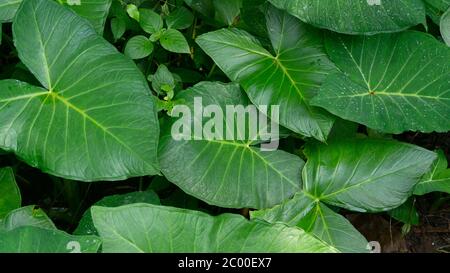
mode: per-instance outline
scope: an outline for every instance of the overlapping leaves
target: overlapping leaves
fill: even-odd
[[[155,106],[145,79],[133,63],[115,50],[112,46],[96,34],[91,25],[64,7],[52,1],[44,0],[28,0],[23,3],[16,16],[13,26],[15,42],[20,58],[41,83],[44,88],[13,80],[0,80],[0,117],[2,121],[0,125],[0,148],[13,151],[31,165],[49,173],[63,177],[88,181],[97,180],[116,180],[128,177],[154,174],[158,172],[156,157],[159,129]]]
[[[323,49],[321,33],[302,23],[286,13],[272,7],[268,10],[267,25],[275,55],[266,50],[256,39],[246,32],[238,29],[224,29],[204,34],[197,39],[198,44],[233,81],[239,82],[255,105],[280,105],[280,124],[296,132],[308,137],[313,137],[322,141],[326,140],[333,124],[333,117],[321,109],[310,106],[309,101],[316,93],[328,73],[334,71],[334,67],[327,58]]]

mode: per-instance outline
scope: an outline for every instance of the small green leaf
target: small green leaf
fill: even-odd
[[[165,93],[166,93],[170,91],[173,91],[175,87],[175,80],[172,74],[165,65],[161,64],[158,68],[155,74],[153,75],[152,80],[152,87],[158,94],[162,94],[163,92],[161,91],[165,91]]]
[[[178,29],[182,30],[188,28],[193,24],[194,18],[193,14],[187,9],[185,7],[181,7],[179,8],[178,8],[167,16],[166,21],[168,28]]]
[[[163,21],[161,16],[152,10],[148,9],[141,9],[139,10],[140,14],[140,18],[139,21],[141,26],[144,31],[150,34],[153,34],[158,32],[162,30],[163,26]]]
[[[95,207],[91,208],[94,223],[103,241],[102,251],[107,253],[114,252],[150,253],[171,252],[175,253],[186,252],[204,253],[209,252],[223,252],[227,253],[246,252],[336,252],[336,249],[295,227],[288,227],[282,224],[271,224],[261,221],[249,221],[240,215],[226,214],[214,217],[201,212],[175,208],[143,204],[134,204],[116,208]]]
[[[121,18],[116,17],[111,19],[111,29],[114,39],[117,40],[121,38],[125,32],[126,30],[126,25],[125,21]]]
[[[140,59],[144,58],[148,56],[152,53],[154,48],[153,44],[149,39],[144,36],[140,35],[131,38],[127,43],[124,52],[124,54],[128,56],[133,59]]]
[[[178,53],[184,53],[189,54],[190,50],[189,45],[186,40],[182,33],[177,30],[173,29],[168,29],[162,33],[160,38],[160,42],[163,48],[171,52]]]
[[[21,205],[21,198],[20,191],[16,183],[14,176],[13,170],[10,168],[1,168],[0,171],[0,220],[7,214],[11,211],[20,207]]]
[[[139,22],[140,18],[140,14],[138,9],[136,5],[132,4],[128,4],[126,7],[126,10],[129,16],[135,20]]]

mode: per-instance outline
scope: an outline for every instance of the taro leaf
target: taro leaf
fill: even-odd
[[[428,5],[433,6],[433,7],[442,11],[446,11],[449,7],[450,9],[450,0],[424,0]]]
[[[159,197],[152,191],[146,191],[142,192],[134,192],[125,194],[108,196],[95,203],[95,206],[112,207],[116,207],[136,203],[146,203],[159,205],[160,203]],[[91,210],[89,208],[84,214],[81,219],[78,226],[74,232],[75,235],[98,235],[92,220]]]
[[[398,34],[384,34],[375,36],[355,37],[336,35],[329,33],[327,41],[327,49],[331,58],[343,72],[331,75],[323,85],[317,97],[312,100],[313,105],[320,106],[342,118],[364,124],[371,128],[387,133],[400,133],[408,130],[426,132],[447,132],[450,128],[450,49],[427,34],[411,31]]]
[[[398,32],[419,24],[426,23],[424,3],[420,0],[336,0],[268,0],[274,5],[279,8],[286,10],[303,21],[315,26],[346,34],[372,34],[386,32]]]
[[[187,90],[181,92],[175,97],[174,101],[182,101],[192,112],[191,117],[185,117],[183,112],[179,118],[173,118],[167,121],[163,127],[159,155],[163,173],[169,181],[174,183],[187,193],[210,204],[223,207],[240,208],[248,207],[255,208],[267,208],[279,203],[292,196],[301,187],[301,170],[304,163],[299,157],[280,150],[274,151],[261,151],[258,147],[251,145],[255,142],[248,138],[249,132],[245,133],[239,129],[238,122],[232,125],[228,122],[223,127],[224,135],[227,131],[232,137],[213,138],[208,136],[202,140],[194,140],[201,135],[190,127],[192,135],[186,130],[179,132],[178,125],[184,119],[191,123],[203,123],[204,127],[211,122],[209,117],[202,120],[194,113],[194,98],[202,98],[203,106],[216,105],[223,111],[223,120],[225,124],[227,110],[225,105],[246,107],[250,103],[237,84],[226,84],[203,82]],[[247,118],[234,115],[235,120],[246,120],[245,128],[250,129],[253,123]],[[175,140],[174,136],[179,140]]]
[[[193,24],[194,18],[193,14],[187,9],[184,7],[179,7],[168,15],[166,19],[166,21],[168,28],[180,29],[184,29],[188,28]]]
[[[162,47],[168,51],[176,53],[185,53],[189,54],[190,50],[189,45],[182,33],[177,30],[173,29],[168,29],[161,34],[160,41]]]
[[[190,252],[200,253],[209,252],[274,252],[336,252],[336,249],[295,227],[288,227],[282,224],[271,224],[261,221],[249,221],[240,215],[228,214],[214,217],[201,212],[169,207],[141,204],[135,204],[116,208],[93,207],[92,212],[94,223],[103,241],[103,252],[173,252],[177,253]]]
[[[303,170],[304,190],[327,204],[337,206],[356,211],[367,212],[376,212],[389,210],[399,206],[411,195],[414,188],[422,175],[429,170],[432,163],[436,158],[435,153],[413,145],[388,140],[368,139],[356,139],[352,140],[333,141],[326,145],[310,143],[305,150],[308,160]]]
[[[214,17],[214,8],[212,2],[212,0],[184,0],[185,3],[194,10],[205,17],[208,18]]]
[[[0,230],[5,230],[9,231],[23,226],[32,226],[41,228],[46,229],[56,229],[55,225],[42,209],[38,208],[33,205],[29,205],[31,206],[26,206],[12,211],[4,218],[0,225]]]
[[[59,0],[59,2],[75,11],[79,15],[84,18],[88,20],[99,34],[102,35],[111,4],[111,0],[78,0],[79,4],[80,5],[68,4],[71,1],[65,0]],[[23,0],[0,0],[0,22],[9,22],[13,20],[19,7]]]
[[[224,25],[232,26],[235,21],[236,17],[239,16],[242,5],[243,0],[212,0],[213,5],[216,12],[215,19]]]
[[[313,137],[322,141],[326,140],[333,124],[333,117],[322,109],[309,106],[309,100],[315,95],[318,88],[325,79],[329,72],[334,71],[334,67],[327,58],[322,47],[322,37],[320,33],[304,24],[286,13],[271,7],[268,12],[267,24],[272,44],[276,52],[275,56],[265,49],[261,45],[256,39],[246,32],[238,29],[224,29],[208,33],[200,36],[196,41],[200,46],[231,79],[241,84],[254,104],[258,106],[263,105],[280,105],[280,124],[307,137]]]
[[[12,21],[22,1],[23,0],[0,0],[0,22],[8,22]]]
[[[104,30],[106,20],[108,15],[112,0],[78,0],[79,5],[70,5],[68,0],[61,0],[65,5],[69,7],[82,17],[87,19],[92,25],[98,34],[102,35]]]
[[[442,37],[448,46],[450,46],[450,7],[446,12],[441,18],[440,24],[440,28]]]
[[[437,192],[435,191],[450,193],[450,169],[448,169],[448,165],[446,157],[443,151],[439,149],[438,156],[437,160],[433,164],[431,170],[424,175],[416,186],[414,190],[414,195],[423,195],[432,192]]]
[[[335,212],[322,203],[315,201],[315,198],[310,196],[304,192],[300,192],[292,198],[270,209],[251,212],[251,219],[261,219],[271,223],[282,222],[292,226],[297,226],[312,234],[343,252],[367,252],[367,241],[352,225],[346,218]]]
[[[14,176],[13,169],[9,168],[1,168],[0,171],[0,220],[7,214],[11,211],[20,207],[21,205],[21,198],[20,191],[16,183]]]
[[[62,231],[42,228],[34,226],[24,226],[8,231],[4,231],[0,230],[0,253],[80,253],[94,253],[99,250],[101,243],[100,239],[95,236],[76,236],[70,235]]]
[[[419,223],[419,215],[414,205],[415,201],[413,197],[410,197],[405,203],[398,207],[390,211],[388,211],[388,214],[393,218],[405,224],[410,225],[418,225]]]
[[[46,0],[26,0],[18,11],[13,27],[15,42],[20,58],[46,89],[13,80],[0,80],[0,148],[14,152],[29,164],[51,174],[71,179],[87,181],[102,180],[120,180],[132,176],[143,176],[157,173],[157,148],[159,129],[155,106],[145,79],[132,61],[120,54],[102,38],[96,34],[93,28],[85,21],[66,8],[52,1]]]

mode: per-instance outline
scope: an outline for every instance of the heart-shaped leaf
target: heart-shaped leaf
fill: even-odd
[[[177,30],[173,29],[169,29],[164,31],[161,35],[160,40],[161,46],[165,49],[171,52],[178,53],[185,53],[189,54],[190,52],[190,48],[188,43],[182,33]]]
[[[399,206],[404,203],[411,194],[415,186],[423,174],[428,171],[436,157],[435,153],[413,145],[387,140],[365,139],[355,139],[351,140],[342,140],[331,142],[327,145],[315,144],[309,144],[305,150],[308,160],[303,170],[304,190],[318,199],[328,204],[356,211],[369,212],[385,211]]]
[[[328,35],[327,44],[327,49],[331,58],[343,72],[331,75],[323,85],[317,97],[312,100],[312,104],[323,107],[337,116],[363,124],[386,133],[400,133],[408,130],[426,132],[447,132],[450,128],[450,49],[427,34],[413,31],[399,34],[388,34],[372,36],[363,36],[355,37],[332,34]]]
[[[246,32],[238,29],[224,29],[201,35],[196,41],[199,45],[232,80],[240,83],[247,93],[252,102],[256,105],[280,105],[280,124],[307,137],[313,137],[322,141],[326,140],[335,119],[329,114],[321,109],[310,106],[309,101],[315,94],[329,72],[334,71],[334,67],[327,58],[322,47],[322,34],[304,24],[297,19],[272,7],[268,11],[267,25],[273,47],[277,53],[274,55],[264,48],[256,39]]]
[[[222,135],[222,140],[209,138],[196,138],[194,130],[182,132],[172,131],[180,122],[177,117],[167,121],[162,130],[161,143],[159,152],[162,171],[166,178],[188,193],[210,204],[226,207],[239,208],[249,207],[254,208],[268,208],[292,196],[301,186],[301,170],[304,163],[299,157],[280,150],[276,151],[264,151],[253,145],[253,140],[247,138],[249,133],[240,130],[237,121],[233,125],[226,123],[223,131],[231,134],[235,138],[228,138]],[[203,111],[195,108],[195,98],[202,98],[202,106],[216,105],[223,111],[224,115],[220,121],[226,122],[227,106],[238,106],[247,107],[250,103],[236,83],[228,85],[217,83],[204,82],[179,93],[174,100],[181,101],[192,113],[190,117],[181,117],[188,119],[190,126],[197,120],[204,126],[211,119],[195,117],[194,111]],[[250,119],[243,115],[246,122],[245,128],[250,128]],[[236,120],[243,118],[235,115]]]
[[[91,25],[66,8],[52,1],[46,0],[27,0],[21,6],[15,18],[13,29],[16,45],[20,58],[45,88],[38,87],[14,80],[0,80],[0,148],[14,152],[29,164],[49,173],[66,178],[86,181],[101,180],[118,180],[133,176],[140,176],[158,173],[157,150],[159,128],[154,101],[151,97],[147,82],[132,61],[120,54],[109,44],[95,32]]]

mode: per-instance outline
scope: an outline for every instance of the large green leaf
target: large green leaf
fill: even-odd
[[[384,32],[394,32],[401,31],[418,24],[425,23],[425,6],[421,0],[321,0],[268,0],[274,5],[289,12],[307,23],[323,28],[338,32],[350,34],[372,34]]]
[[[56,230],[46,229],[34,226],[24,226],[8,231],[4,231],[0,230],[0,253],[69,253],[73,252],[90,253],[94,253],[99,250],[101,243],[98,237],[92,236],[72,236],[62,231]]]
[[[134,176],[150,175],[158,172],[157,151],[159,128],[155,106],[146,81],[132,61],[120,54],[102,38],[96,34],[93,28],[85,21],[66,8],[52,1],[46,0],[26,0],[18,11],[13,27],[15,42],[20,58],[46,89],[13,80],[0,81],[0,118],[3,122],[0,126],[0,148],[14,152],[28,163],[54,175],[72,179],[88,181],[99,180],[116,180]]]
[[[367,252],[367,241],[351,224],[346,218],[333,211],[304,192],[300,192],[291,199],[284,202],[270,209],[255,211],[251,212],[251,219],[261,219],[271,223],[282,222],[292,226],[297,226],[314,235],[343,252]]]
[[[343,36],[330,34],[327,40],[327,49],[331,58],[343,72],[331,75],[323,85],[317,97],[313,99],[312,104],[323,107],[329,111],[343,118],[364,124],[373,129],[388,133],[400,133],[409,130],[427,132],[447,132],[450,128],[450,49],[427,34],[413,31],[399,34],[386,34],[374,36],[360,37]]]
[[[23,0],[0,0],[0,22],[11,22],[14,17],[22,1]]]
[[[2,219],[5,215],[11,211],[20,207],[21,205],[21,198],[20,191],[16,183],[14,176],[13,170],[10,168],[1,168],[0,171],[0,219]]]
[[[129,204],[138,203],[146,203],[159,205],[160,203],[159,197],[152,191],[145,191],[143,192],[134,192],[125,194],[108,196],[97,202],[94,206],[113,207],[117,207]],[[79,235],[98,235],[97,230],[96,230],[92,220],[91,210],[89,208],[84,214],[81,219],[77,228],[74,232],[74,234]]]
[[[443,151],[439,150],[437,159],[434,163],[430,171],[424,175],[416,186],[414,190],[414,195],[423,195],[428,193],[437,191],[450,193],[450,169],[448,169],[448,165],[446,157]]]
[[[200,212],[169,207],[141,204],[136,204],[115,208],[93,207],[92,212],[94,223],[103,241],[103,252],[192,252],[196,253],[211,252],[326,252],[335,252],[336,250],[300,229],[279,224],[270,224],[260,221],[249,221],[240,215],[226,214],[216,217]]]
[[[233,128],[229,123],[224,125],[223,131],[232,134],[235,140],[222,136],[223,140],[208,138],[201,140],[196,139],[195,130],[181,132],[175,131],[177,138],[184,138],[180,140],[175,140],[172,131],[173,124],[180,122],[176,117],[166,122],[162,130],[161,143],[159,152],[162,172],[167,178],[186,192],[210,204],[223,207],[242,208],[246,207],[257,208],[265,208],[270,207],[294,195],[301,185],[301,169],[304,163],[299,157],[280,150],[276,151],[264,151],[253,145],[254,141],[248,138],[248,132],[241,132],[236,121]],[[180,101],[191,110],[193,114],[187,118],[193,125],[196,120],[204,125],[212,119],[195,117],[194,111],[202,111],[194,108],[195,97],[202,98],[204,107],[211,105],[217,105],[224,112],[223,123],[226,119],[226,106],[249,105],[248,100],[237,84],[226,84],[204,82],[180,93],[173,100]],[[246,120],[246,128],[250,127],[249,118],[242,117]],[[240,119],[236,114],[234,119]],[[244,140],[238,140],[239,135]]]
[[[68,4],[69,1],[65,0],[59,0],[59,2],[69,7],[82,17],[88,20],[99,34],[102,35],[111,4],[111,0],[77,0],[78,4]],[[12,21],[19,7],[23,0],[0,0],[0,22],[8,22]]]
[[[12,230],[20,227],[27,226],[32,226],[41,228],[46,229],[56,229],[55,225],[42,209],[36,207],[32,205],[26,206],[12,211],[4,218],[0,225],[0,229],[7,230]]]
[[[108,15],[112,0],[76,0],[80,4],[70,5],[68,4],[69,0],[59,0],[76,12],[80,16],[87,19],[93,26],[97,32],[102,36],[104,29],[106,20]]]
[[[333,117],[321,109],[310,106],[308,101],[315,95],[317,90],[329,72],[334,71],[334,67],[327,58],[322,47],[322,34],[302,23],[286,13],[272,7],[268,10],[267,26],[276,55],[272,54],[261,46],[257,40],[245,31],[234,29],[223,29],[198,36],[197,42],[201,47],[232,80],[240,83],[248,94],[252,102],[256,105],[280,105],[280,124],[298,133],[324,141],[330,131],[333,124]]]
[[[333,141],[328,144],[309,144],[305,150],[308,160],[303,170],[304,190],[324,202],[333,205],[356,211],[366,211],[373,212],[389,210],[399,206],[411,195],[414,187],[424,173],[428,171],[432,163],[437,158],[435,153],[413,145],[387,140],[365,139],[354,139],[350,140]]]

